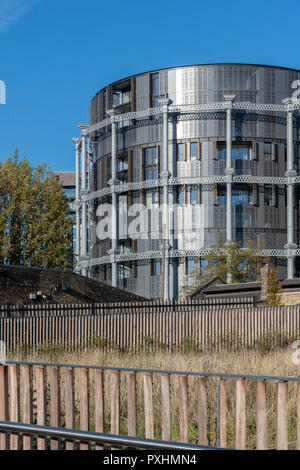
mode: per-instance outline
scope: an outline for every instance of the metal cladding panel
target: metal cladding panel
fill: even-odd
[[[281,104],[283,99],[293,94],[292,82],[300,79],[300,72],[287,69],[257,65],[235,64],[217,64],[213,65],[178,67],[141,74],[135,77],[135,100],[136,110],[141,111],[149,108],[151,102],[150,97],[149,80],[151,73],[159,73],[159,95],[167,94],[173,105],[196,104],[224,102],[224,94],[236,94],[236,102],[270,103]],[[210,112],[170,115],[169,120],[169,170],[172,177],[178,177],[224,175],[226,160],[216,160],[214,155],[215,141],[226,141],[226,111]],[[251,141],[258,154],[245,161],[232,160],[236,175],[271,176],[284,176],[286,169],[284,154],[284,143],[286,139],[285,113],[275,112],[232,111],[232,133],[233,141]],[[248,239],[263,243],[267,248],[282,248],[286,242],[286,217],[282,216],[286,206],[285,187],[279,187],[276,206],[266,205],[262,184],[256,185],[257,203],[233,207],[233,225],[243,222],[243,228],[233,228],[233,237],[237,236],[244,242]],[[118,128],[117,148],[119,153],[132,150],[131,182],[140,182],[143,173],[142,148],[159,145],[162,154],[163,127],[160,115],[129,122],[129,127]],[[204,247],[208,248],[217,243],[220,236],[225,236],[226,214],[226,206],[223,202],[215,205],[215,196],[221,184],[201,184],[201,202],[204,207]],[[93,186],[100,189],[108,186],[111,145],[111,135],[108,127],[96,146],[97,172],[97,183]],[[127,287],[142,295],[149,296],[159,295],[159,276],[150,276],[149,263],[137,265],[137,279],[127,279]],[[190,143],[195,139],[201,143],[201,157],[200,161],[177,161],[177,142],[185,143],[187,160],[189,160]],[[102,90],[91,102],[91,123],[102,119],[103,95]],[[137,252],[141,253],[149,250],[160,251],[160,239],[150,240],[137,241]],[[278,146],[276,160],[266,161],[264,157],[264,142],[275,142]],[[143,199],[144,191],[131,193],[133,203],[140,203]],[[96,256],[106,255],[107,244],[102,244]],[[294,137],[299,139],[300,117]],[[299,241],[299,231],[295,231],[295,241]],[[298,229],[297,209],[295,209],[296,228]],[[177,195],[178,187],[174,186],[173,190]],[[183,268],[180,264],[179,273],[183,273]],[[181,285],[182,276],[177,283]],[[184,242],[179,241],[178,247]]]

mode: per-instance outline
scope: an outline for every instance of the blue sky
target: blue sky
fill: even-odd
[[[98,0],[0,0],[0,80],[5,81],[7,88],[7,105],[0,105],[0,160],[4,160],[17,146],[21,156],[26,156],[33,166],[46,162],[52,170],[63,171],[74,170],[74,155],[72,138],[79,135],[78,123],[88,122],[90,100],[97,91],[109,83],[132,74],[158,68],[188,64],[224,62],[258,63],[300,68],[299,41],[299,21],[300,1],[259,1],[243,2],[239,1],[155,0],[117,0],[113,2]]]

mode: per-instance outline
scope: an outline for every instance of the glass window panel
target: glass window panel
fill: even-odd
[[[160,260],[151,260],[151,276],[160,275],[161,273],[161,264]]]
[[[178,192],[178,204],[181,206],[185,205],[184,204],[184,191],[182,190]]]
[[[264,160],[268,161],[272,160],[271,144],[269,143],[264,143]]]
[[[178,145],[177,143],[177,161],[184,161],[184,145],[183,143],[179,143]]]
[[[186,274],[190,274],[196,270],[198,266],[197,259],[191,258],[187,258],[186,267]]]
[[[193,205],[197,205],[198,203],[198,189],[196,188],[197,189],[192,189],[190,193],[190,204]]]
[[[196,142],[192,142],[190,148],[190,159],[193,160],[197,160],[198,158],[198,143]]]

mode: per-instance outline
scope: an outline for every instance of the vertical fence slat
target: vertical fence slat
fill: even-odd
[[[11,365],[9,368],[10,403],[10,422],[20,422],[19,403],[19,398],[18,375],[18,367],[15,365]],[[15,434],[11,434],[10,441],[10,450],[19,450],[19,436]]]
[[[102,433],[104,432],[104,390],[103,375],[103,371],[97,369],[94,373],[94,408],[95,428],[95,432]],[[97,445],[95,447],[96,450],[102,450],[104,447]]]
[[[33,418],[33,402],[32,379],[32,366],[23,365],[21,366],[22,376],[22,396],[23,398],[22,402],[23,424],[32,424]],[[23,436],[23,450],[32,450],[32,437],[27,436]]]
[[[50,425],[53,427],[60,427],[60,401],[59,378],[59,367],[50,367],[49,371],[50,377]],[[51,439],[51,450],[58,450],[59,446],[59,441],[56,439]]]
[[[127,380],[128,402],[128,436],[136,437],[136,375],[133,371],[133,373],[128,373]]]
[[[280,382],[276,384],[276,428],[277,446],[277,450],[288,450],[288,419],[287,421],[288,413],[288,382]]]
[[[0,365],[0,421],[8,421],[8,367],[5,365]],[[7,433],[0,433],[0,450],[9,450],[9,441]]]
[[[237,380],[236,385],[236,449],[244,450],[246,446],[246,379]]]
[[[220,379],[219,386],[219,431],[220,447],[222,448],[226,448],[227,444],[227,415],[226,392],[226,379]]]
[[[67,368],[65,370],[65,427],[68,429],[74,429],[75,425],[74,414],[74,370]],[[73,442],[66,441],[65,450],[73,450],[74,446]]]
[[[45,382],[45,371],[44,367],[37,367],[35,371],[36,375],[36,398],[37,420],[37,424],[42,426],[46,425],[46,405]],[[46,450],[46,442],[44,438],[39,438],[38,436],[37,441],[37,450]]]
[[[110,380],[111,406],[111,434],[118,435],[120,434],[120,372],[116,371],[112,371],[110,376]]]
[[[162,440],[169,441],[171,440],[171,418],[170,395],[170,375],[161,375],[161,402],[162,410],[161,408],[162,424]]]
[[[184,443],[188,443],[189,434],[188,417],[188,376],[178,376],[179,384],[179,401],[180,423],[180,441]]]
[[[85,431],[89,431],[89,390],[88,369],[81,369],[79,372],[79,384],[80,406],[80,430]],[[88,444],[80,444],[80,450],[88,450],[89,446]]]
[[[144,392],[144,399],[145,421],[145,437],[149,439],[154,439],[154,431],[153,408],[153,402],[152,379],[152,374],[143,374]]]
[[[267,450],[267,416],[266,385],[266,381],[258,381],[256,387],[256,446],[257,450]]]
[[[198,380],[198,445],[207,445],[207,388],[207,378],[199,377]]]

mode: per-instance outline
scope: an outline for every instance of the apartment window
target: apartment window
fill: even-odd
[[[160,94],[159,79],[159,73],[155,73],[151,74],[150,82],[151,92],[150,90],[151,96],[151,107],[160,107],[159,100],[164,98],[164,94]]]
[[[158,173],[158,168],[157,170],[158,162],[158,156],[157,147],[150,147],[144,149],[144,158],[145,178],[146,180],[157,179]]]
[[[272,148],[271,143],[264,143],[264,160],[267,161],[271,161],[272,159]]]
[[[125,157],[119,157],[117,161],[117,171],[120,172],[127,171],[128,169],[128,158],[127,156]]]
[[[147,208],[150,209],[154,206],[157,206],[158,204],[158,191],[154,190],[147,190],[145,196],[145,203]]]
[[[151,260],[151,276],[161,275],[161,261],[159,260]]]
[[[232,190],[232,194],[231,201],[232,205],[247,205],[252,204],[253,200],[253,192],[251,188],[245,188],[233,187]],[[224,186],[218,186],[217,197],[217,204],[220,205],[226,205],[226,187]]]
[[[284,160],[286,163],[287,159],[287,144],[284,144]]]
[[[267,206],[272,206],[273,204],[273,192],[272,187],[265,186],[264,189],[264,205]]]
[[[126,89],[122,90],[114,90],[113,93],[113,106],[119,106],[124,105],[130,103],[131,99],[131,93],[130,89]]]
[[[190,160],[198,160],[199,158],[199,147],[198,142],[191,142],[190,147]]]
[[[184,189],[178,189],[178,192],[177,203],[179,206],[183,206],[185,202],[185,193]]]
[[[186,274],[188,275],[194,272],[198,269],[198,265],[197,260],[196,258],[187,257],[186,262]]]
[[[132,277],[132,270],[130,265],[123,264],[119,264],[119,278],[122,279]]]
[[[190,191],[190,203],[191,205],[195,205],[199,204],[199,192],[198,187],[192,187]]]
[[[251,157],[251,143],[232,143],[232,160],[249,160]],[[226,142],[218,142],[216,152],[217,152],[216,156],[218,160],[225,160],[226,158]]]
[[[200,270],[201,272],[205,272],[205,268],[206,268],[208,264],[208,260],[207,260],[204,258],[200,258],[199,260]]]
[[[183,161],[185,160],[184,143],[178,143],[177,146],[177,161]]]

